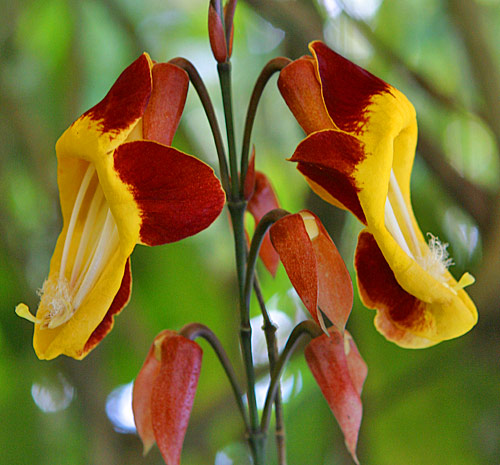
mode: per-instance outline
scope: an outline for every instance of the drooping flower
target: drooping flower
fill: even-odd
[[[130,256],[136,244],[157,245],[176,241],[199,232],[210,225],[220,213],[225,200],[224,192],[212,169],[197,159],[170,146],[184,106],[189,80],[183,69],[167,63],[154,64],[147,54],[143,54],[123,72],[102,101],[86,112],[66,130],[56,144],[58,163],[58,179],[63,225],[51,262],[49,275],[40,292],[41,299],[36,317],[30,314],[26,305],[19,304],[15,312],[35,323],[33,347],[39,359],[51,359],[64,354],[81,360],[112,329],[114,317],[128,302],[131,289]]]
[[[132,404],[137,431],[143,443],[145,455],[156,442],[167,465],[179,465],[183,442],[193,404],[201,368],[202,350],[199,345],[173,331],[165,330],[156,336],[143,365],[134,383]]]
[[[351,310],[353,299],[352,283],[348,272],[340,254],[319,219],[311,212],[306,209],[296,214],[287,215],[276,222],[270,229],[271,242],[278,253],[293,286],[314,320],[327,332],[323,314],[333,323],[338,330],[343,331]]]
[[[313,56],[302,57],[281,70],[279,88],[286,102],[307,135],[290,157],[311,187],[320,197],[334,205],[351,211],[366,227],[359,238],[355,261],[359,291],[365,305],[376,310],[375,326],[386,338],[402,346],[413,348],[425,347],[462,335],[473,327],[477,320],[477,310],[463,288],[474,281],[468,272],[457,282],[447,270],[451,263],[445,245],[432,235],[428,244],[414,216],[410,199],[410,179],[417,141],[416,111],[403,94],[390,85],[332,51],[321,42],[314,42],[309,46]]]

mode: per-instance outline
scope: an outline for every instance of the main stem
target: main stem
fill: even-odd
[[[248,309],[245,303],[244,292],[247,249],[244,225],[244,218],[246,207],[246,202],[240,194],[239,185],[238,163],[237,158],[232,108],[231,85],[231,70],[229,61],[224,63],[218,63],[218,69],[225,117],[230,170],[231,175],[230,184],[230,192],[228,192],[228,206],[231,217],[235,246],[235,250],[239,297],[240,321],[240,342],[247,380],[247,398],[249,413],[250,428],[248,432],[248,440],[255,465],[265,465],[265,437],[261,431],[255,393],[255,375],[252,351],[250,318]]]

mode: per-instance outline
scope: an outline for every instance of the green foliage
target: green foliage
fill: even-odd
[[[0,134],[1,140],[0,203],[0,357],[0,446],[3,464],[163,463],[156,449],[143,459],[138,437],[115,432],[105,413],[106,396],[117,386],[130,382],[139,370],[153,337],[164,328],[177,329],[194,320],[210,326],[222,341],[232,361],[239,361],[239,349],[234,338],[238,323],[233,246],[225,212],[206,232],[180,243],[152,249],[138,246],[132,258],[133,298],[104,342],[82,362],[61,359],[39,363],[32,349],[30,324],[15,317],[14,306],[21,301],[37,305],[36,289],[42,285],[61,222],[58,210],[54,145],[61,132],[86,108],[99,101],[122,69],[144,49],[158,62],[182,55],[193,61],[206,81],[218,113],[222,114],[214,65],[206,36],[207,1],[52,0],[15,2],[2,10],[9,13],[0,22]],[[463,338],[423,351],[405,351],[382,339],[372,325],[374,313],[356,302],[349,326],[370,369],[363,396],[365,412],[359,440],[359,459],[365,464],[460,465],[500,463],[500,411],[498,399],[498,323],[484,324]],[[377,35],[412,67],[446,93],[471,108],[480,100],[462,44],[453,29],[445,4],[437,0],[386,0],[369,22]],[[393,83],[415,103],[421,130],[433,136],[449,162],[463,177],[493,193],[500,183],[498,149],[492,129],[476,114],[443,108],[366,41],[362,42],[364,66]],[[247,451],[241,441],[243,431],[227,380],[209,347],[204,345],[202,374],[183,453],[184,464],[221,463],[248,464]],[[301,387],[284,406],[290,465],[349,464],[337,425],[305,365],[300,349],[287,372],[301,378]],[[422,161],[418,158],[412,182],[414,210],[424,230],[432,231],[450,245],[458,277],[463,270],[480,269],[483,237],[474,220]],[[310,200],[306,184],[286,160],[303,136],[275,89],[274,81],[265,92],[254,130],[258,167],[271,177],[283,207],[294,212]],[[261,68],[272,57],[287,53],[288,37],[294,34],[293,23],[285,35],[266,20],[266,9],[256,14],[250,1],[237,7],[233,65],[236,129],[240,136],[251,88]],[[214,164],[215,149],[193,88],[174,145]],[[33,385],[61,386],[61,373],[76,393],[66,409],[44,414],[32,399]],[[282,268],[274,280],[259,269],[266,299],[276,298],[278,308],[294,320],[297,308],[287,295],[290,285]],[[328,44],[352,55],[356,52],[346,17],[322,18],[341,43]],[[350,267],[359,226],[350,218],[336,239]],[[497,2],[483,0],[487,21],[485,31],[498,44],[500,9]],[[323,207],[323,217],[329,217],[334,207]],[[271,438],[269,455],[276,459]],[[222,462],[222,452],[233,461]]]

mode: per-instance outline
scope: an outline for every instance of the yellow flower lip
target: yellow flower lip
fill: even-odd
[[[85,113],[66,130],[56,144],[58,163],[58,180],[63,226],[52,257],[49,274],[40,292],[41,298],[36,316],[31,315],[26,305],[20,303],[15,312],[35,324],[33,344],[38,358],[51,359],[63,354],[80,359],[96,346],[113,327],[115,317],[128,302],[131,290],[130,256],[136,244],[157,245],[176,241],[197,233],[210,225],[222,210],[225,200],[224,192],[212,169],[202,162],[169,146],[183,110],[189,79],[182,69],[167,63],[154,64],[147,54],[143,54],[122,73],[103,100]]]

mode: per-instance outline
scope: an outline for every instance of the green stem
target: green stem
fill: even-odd
[[[268,430],[270,421],[271,409],[276,393],[281,375],[284,368],[295,348],[300,340],[304,335],[308,335],[312,338],[318,337],[323,333],[320,327],[312,320],[307,320],[298,324],[291,333],[285,347],[274,368],[264,406],[261,422],[261,429],[264,433]]]
[[[252,240],[246,268],[244,290],[243,289],[244,297],[244,302],[247,312],[249,312],[250,305],[251,291],[253,284],[256,264],[260,248],[265,235],[269,228],[277,221],[285,216],[289,215],[290,213],[282,209],[274,209],[264,215],[255,230]]]
[[[276,336],[277,327],[272,322],[266,308],[257,277],[254,277],[254,290],[264,319],[263,328],[266,340],[268,354],[270,375],[272,375],[276,365],[278,357],[278,346]],[[283,417],[282,399],[280,382],[278,381],[274,400],[275,412],[275,435],[278,457],[278,465],[286,465],[286,452],[285,433]]]
[[[225,62],[223,63],[218,63],[217,67],[222,95],[226,128],[228,148],[231,179],[231,198],[234,200],[238,200],[239,186],[239,179],[237,158],[236,151],[235,136],[233,119],[231,85],[231,62]]]
[[[264,451],[265,439],[261,433],[260,429],[257,405],[255,394],[255,375],[252,352],[250,319],[249,314],[244,302],[244,288],[246,256],[246,239],[244,229],[244,215],[246,207],[246,202],[241,201],[237,202],[228,202],[228,206],[231,216],[235,245],[236,264],[237,270],[239,294],[240,322],[240,342],[243,359],[246,372],[247,384],[247,397],[250,420],[250,428],[248,441],[254,458],[254,465],[264,465]]]
[[[243,196],[244,182],[248,167],[249,152],[251,136],[252,131],[257,109],[261,96],[266,85],[269,80],[274,73],[282,69],[292,61],[290,59],[283,57],[278,57],[269,61],[262,70],[255,84],[250,100],[246,118],[242,145],[241,160],[241,165],[240,169],[241,173],[240,190],[240,195]]]
[[[207,326],[197,323],[192,323],[183,327],[178,333],[191,340],[201,337],[207,341],[211,346],[216,354],[224,370],[231,385],[233,392],[236,401],[244,422],[247,431],[250,431],[250,426],[247,412],[243,403],[243,394],[238,383],[233,367],[221,343],[215,334]]]
[[[207,117],[213,136],[219,163],[221,182],[226,194],[228,196],[230,192],[229,188],[230,184],[229,179],[229,174],[225,151],[223,142],[216,115],[209,95],[205,85],[198,72],[192,63],[185,58],[177,57],[168,62],[175,65],[186,71],[194,87],[197,92]]]

